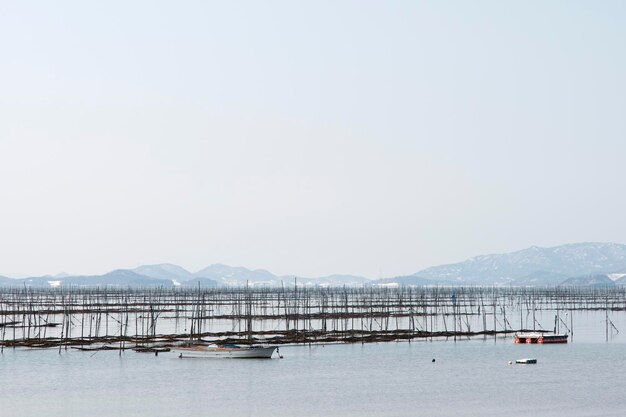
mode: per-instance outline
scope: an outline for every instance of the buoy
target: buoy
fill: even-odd
[[[434,357],[432,360],[433,363],[436,361]]]
[[[512,361],[508,361],[508,365],[512,365]]]

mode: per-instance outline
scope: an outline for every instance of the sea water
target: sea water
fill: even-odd
[[[5,349],[0,356],[0,416],[132,416],[145,417],[178,416],[523,416],[626,416],[626,343],[614,330],[606,343],[604,317],[598,313],[577,319],[580,325],[572,343],[560,345],[515,345],[512,338],[440,339],[369,344],[286,346],[279,348],[283,359],[262,360],[212,359],[179,359],[174,352],[155,354],[110,351],[84,352],[71,349]],[[537,358],[537,365],[508,365],[509,361],[528,357]]]

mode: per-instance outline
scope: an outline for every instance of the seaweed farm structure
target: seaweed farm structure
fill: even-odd
[[[609,317],[609,312],[626,310],[626,290],[622,288],[493,288],[467,287],[333,288],[296,288],[220,288],[174,289],[166,288],[138,289],[69,287],[48,289],[25,287],[0,289],[0,350],[11,347],[74,349],[113,349],[155,352],[185,345],[233,344],[248,345],[267,343],[274,345],[326,343],[359,343],[436,338],[459,340],[478,337],[500,339],[526,332],[568,334],[572,341],[574,334],[573,312],[582,311],[606,311],[606,335],[615,328]]]

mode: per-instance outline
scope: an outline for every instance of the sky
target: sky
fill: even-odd
[[[0,274],[16,276],[68,273],[92,274],[168,261],[193,271],[215,263],[267,269],[277,274],[308,276],[347,273],[374,278],[409,274],[434,265],[460,261],[475,255],[586,241],[626,242],[626,79],[626,3],[621,1],[321,1],[311,2],[179,1],[0,1]]]

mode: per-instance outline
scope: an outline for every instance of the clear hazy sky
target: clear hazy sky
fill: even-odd
[[[0,1],[0,274],[95,273],[148,263],[173,262],[194,271],[215,262],[307,276],[346,272],[374,277],[412,273],[426,266],[457,261],[474,255],[581,241],[626,242],[626,1],[317,1],[313,2],[163,1]]]

